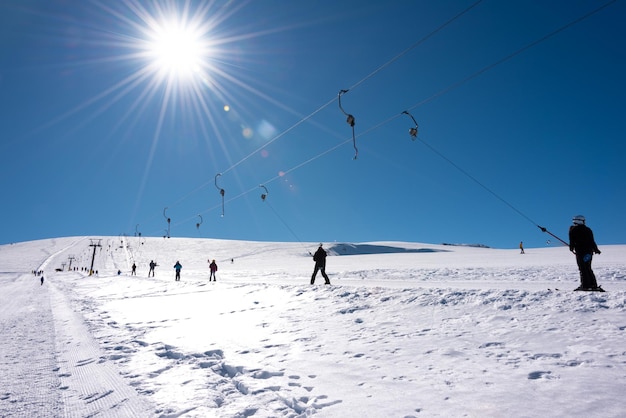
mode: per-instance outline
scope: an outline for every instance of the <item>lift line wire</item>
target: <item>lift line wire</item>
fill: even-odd
[[[418,138],[421,142],[437,155],[455,168],[478,185],[507,206],[523,218],[539,228],[542,232],[547,233],[555,238],[563,244],[569,247],[569,243],[568,243],[551,232],[546,228],[539,225],[528,216],[512,204],[506,200],[464,169],[447,157],[421,138]]]
[[[417,108],[447,93],[520,54],[572,26],[599,12],[618,0],[612,0],[575,19],[493,63],[481,69],[460,81],[445,88],[425,99],[409,107],[408,111]],[[566,245],[569,245],[563,240],[535,222],[526,215],[479,181],[466,171],[445,156],[429,144],[420,139],[420,141],[435,153],[495,197],[542,231],[547,233]],[[268,184],[332,152],[353,140],[352,137],[342,142],[278,175],[262,183]],[[334,102],[336,97],[317,109],[312,113],[283,132],[279,134],[263,147],[259,148],[224,172],[228,172],[263,148],[278,139]],[[363,136],[383,126],[400,117],[404,112],[393,116],[362,132],[357,137]],[[351,88],[355,87],[404,54],[414,47],[410,47],[366,77]],[[227,200],[227,202],[235,200],[258,188],[254,187]],[[450,22],[469,10],[468,8],[434,31],[438,31]],[[217,205],[207,209],[203,213],[207,213],[220,207]],[[192,194],[205,187],[210,181],[195,189]],[[189,194],[177,201],[179,203],[191,194]],[[180,222],[179,224],[186,223],[190,218]],[[482,0],[469,7],[473,8]],[[424,38],[430,37],[434,32]]]
[[[485,67],[456,83],[449,86],[421,102],[420,102],[407,109],[411,110],[453,90],[471,80],[499,65],[507,61],[546,40],[567,29],[577,24],[607,7],[613,3],[617,2],[617,0],[612,0],[573,20],[551,32],[532,42],[512,53]]]
[[[308,250],[304,243],[294,231],[287,223],[278,213],[270,203],[266,201],[264,201],[267,206],[268,204],[268,206],[274,214],[282,223],[287,229],[296,239],[303,247],[304,249],[308,251]]]
[[[404,50],[379,67],[369,74],[364,77],[346,91],[351,90],[373,77],[381,71],[421,44],[478,5],[483,0],[479,0],[450,19]],[[334,96],[333,98],[308,115],[303,118],[290,127],[273,138],[262,146],[258,148],[227,169],[221,172],[224,174],[232,170],[251,157],[258,152],[264,149],[280,138],[324,109],[340,98]]]
[[[420,45],[450,24],[468,12],[483,1],[479,0],[474,3],[444,23],[398,54],[363,78],[346,90],[352,90],[369,79],[376,75],[381,71],[415,48]]]
[[[448,20],[416,42],[364,77],[347,90],[350,90],[355,88],[371,78],[421,44],[439,32],[482,2],[484,0],[479,0]],[[295,129],[297,127],[309,120],[314,116],[339,99],[335,96],[309,114],[303,117],[291,126],[286,129],[275,136],[270,140],[248,154],[237,162],[233,164],[227,169],[220,172],[223,174],[230,172],[253,156]],[[198,192],[208,186],[211,182],[207,181],[177,200],[172,206],[176,206],[190,196]]]

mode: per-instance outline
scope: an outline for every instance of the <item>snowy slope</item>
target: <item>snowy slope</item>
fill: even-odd
[[[0,317],[3,334],[0,367],[5,383],[0,391],[1,416],[303,417],[435,417],[439,416],[514,417],[616,417],[624,415],[626,302],[626,246],[600,246],[603,252],[594,258],[594,270],[606,293],[571,292],[578,282],[574,258],[565,247],[526,249],[526,253],[469,246],[387,242],[326,244],[329,250],[328,271],[332,285],[308,285],[313,265],[309,252],[314,252],[318,243],[276,243],[174,238],[70,237],[0,246]],[[208,263],[215,258],[219,266],[217,283],[208,282]],[[182,282],[174,282],[173,265],[178,259],[183,266]],[[150,259],[158,263],[155,279],[146,277]],[[93,277],[80,268],[89,267],[95,250]],[[44,269],[44,284],[30,271]],[[137,277],[129,274],[133,261],[138,265]],[[67,272],[70,259],[78,271]]]

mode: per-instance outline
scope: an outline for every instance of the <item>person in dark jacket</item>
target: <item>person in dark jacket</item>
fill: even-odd
[[[578,215],[573,218],[573,224],[569,230],[569,248],[575,255],[580,274],[581,286],[576,290],[599,290],[597,283],[596,278],[592,270],[591,265],[593,254],[600,254],[601,252],[598,248],[591,229],[585,225],[585,216]]]
[[[182,267],[182,266],[178,260],[174,266],[175,272],[175,281],[180,281],[180,274]]]
[[[215,260],[212,260],[210,263],[209,268],[210,266],[210,276],[209,280],[210,282],[212,278],[213,281],[216,281],[216,272],[218,269],[218,267]]]
[[[317,273],[320,271],[325,280],[325,284],[330,284],[330,281],[325,271],[327,253],[323,248],[321,243],[318,249],[313,256],[313,260],[315,261],[315,266],[314,271],[311,278],[311,284],[314,284]]]

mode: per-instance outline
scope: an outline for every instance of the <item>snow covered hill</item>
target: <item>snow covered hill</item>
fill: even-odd
[[[622,395],[626,389],[626,352],[624,348],[626,325],[626,246],[600,246],[602,253],[594,258],[594,270],[606,293],[571,292],[579,284],[574,258],[565,247],[502,251],[483,247],[390,242],[325,244],[330,253],[327,269],[333,285],[308,285],[313,266],[311,255],[319,243],[276,243],[177,238],[117,237],[66,237],[0,246],[0,317],[2,333],[0,365],[4,385],[0,390],[0,416],[222,417],[446,417],[455,416],[498,417],[618,417],[624,414]],[[208,260],[218,262],[217,282],[208,282]],[[175,283],[173,265],[177,260],[183,265],[182,281]],[[147,278],[150,260],[157,261],[156,277]],[[34,270],[45,271],[42,285]],[[137,264],[137,276],[131,275],[131,264]],[[97,274],[87,275],[92,261]]]

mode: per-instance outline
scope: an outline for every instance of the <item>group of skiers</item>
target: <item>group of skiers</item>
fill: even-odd
[[[210,272],[209,281],[216,281],[216,274],[218,267],[215,260],[208,259]],[[178,260],[173,267],[175,271],[175,281],[180,281],[181,277],[182,264]],[[148,277],[155,277],[155,268],[159,265],[152,259],[149,264],[149,268]],[[131,267],[131,275],[136,275],[136,269],[137,267],[135,263]]]
[[[315,263],[313,274],[312,274],[310,283],[314,284],[317,273],[320,272],[325,280],[325,284],[330,284],[329,278],[325,271],[327,253],[324,249],[321,243],[313,256],[313,259]],[[216,281],[216,274],[218,267],[215,260],[209,260],[210,275],[209,280]],[[174,266],[175,272],[175,281],[180,281],[180,274],[182,266],[178,260]],[[152,273],[153,272],[152,261],[150,264]]]
[[[593,254],[602,254],[595,241],[592,230],[586,226],[586,220],[584,216],[580,215],[575,215],[572,220],[572,225],[569,230],[569,250],[576,255],[576,260],[580,275],[580,286],[574,290],[581,291],[605,291],[598,284],[594,273],[591,267]],[[315,263],[314,271],[312,275],[310,283],[314,284],[317,273],[320,271],[325,280],[325,284],[330,284],[330,281],[325,271],[327,254],[321,243],[318,249],[313,256]],[[520,242],[519,247],[522,255],[524,252],[523,242]]]
[[[580,274],[580,286],[574,290],[595,291],[603,291],[602,287],[598,286],[596,278],[591,266],[593,254],[601,254],[594,239],[593,232],[585,223],[585,217],[581,215],[573,216],[573,223],[569,230],[569,249],[575,254],[577,264]],[[314,284],[318,272],[320,272],[324,279],[326,284],[330,284],[329,278],[325,271],[326,265],[327,252],[323,249],[323,244],[320,244],[317,250],[312,256],[315,263],[313,273],[310,280],[310,284]],[[210,272],[209,281],[216,281],[216,274],[218,267],[215,260],[208,259]],[[180,281],[181,275],[182,265],[178,260],[173,267],[175,271],[175,281]],[[149,264],[149,270],[148,277],[154,277],[156,264],[155,260],[151,260]],[[136,275],[136,264],[133,262],[131,275]],[[524,253],[523,243],[521,241],[519,246],[522,254]]]
[[[218,269],[218,267],[216,263],[216,260],[212,260],[210,259],[206,261],[209,262],[209,268],[210,272],[209,281],[216,281],[216,273]],[[175,270],[175,281],[180,281],[182,266],[182,265],[178,260],[173,267]]]

